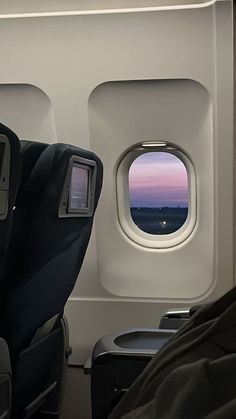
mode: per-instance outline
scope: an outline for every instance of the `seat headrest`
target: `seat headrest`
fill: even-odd
[[[55,217],[62,216],[60,209],[63,199],[72,199],[71,195],[66,190],[72,188],[71,193],[73,188],[73,176],[76,184],[76,176],[78,181],[81,176],[86,174],[90,191],[93,195],[94,201],[93,210],[90,211],[89,215],[93,215],[96,208],[101,189],[102,183],[103,166],[99,158],[94,153],[71,145],[63,144],[52,144],[45,148],[35,165],[25,185],[25,191],[27,195],[31,194],[31,201],[39,199],[42,204],[42,200],[46,206],[42,208]],[[76,216],[77,212],[71,209],[67,215],[71,215]],[[79,169],[79,173],[75,172]]]
[[[18,233],[19,244],[15,239],[15,268],[18,272],[17,276],[20,280],[29,276],[47,261],[61,253],[73,240],[77,240],[80,235],[90,235],[94,214],[102,187],[103,167],[101,161],[94,153],[66,144],[52,144],[45,148],[36,163],[28,179],[22,188],[17,200],[17,205],[15,217],[19,220],[18,225],[24,225],[24,250],[21,245],[22,236]],[[86,208],[73,209],[72,200],[73,189],[70,184],[73,173],[73,169],[78,167],[87,171],[88,189],[91,193],[87,198],[88,204]],[[64,203],[66,209],[63,214],[61,208]]]

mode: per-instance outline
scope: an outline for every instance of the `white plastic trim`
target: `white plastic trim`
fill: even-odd
[[[14,13],[0,14],[0,19],[10,19],[23,18],[46,17],[74,16],[83,15],[100,15],[111,14],[132,13],[153,12],[157,11],[180,10],[194,9],[205,8],[214,5],[218,0],[211,0],[203,3],[192,4],[178,5],[156,6],[139,7],[117,8],[103,9],[81,10],[60,11],[40,12],[34,12]]]
[[[196,179],[194,167],[191,161],[184,152],[172,144],[160,142],[159,145],[156,141],[151,148],[150,143],[148,143],[147,149],[143,143],[130,149],[122,158],[117,169],[117,209],[119,222],[122,229],[129,239],[138,244],[144,247],[160,249],[170,248],[178,245],[186,240],[193,231],[196,224],[197,214],[197,192]],[[173,233],[164,235],[156,235],[147,233],[142,230],[136,225],[131,216],[129,202],[129,189],[128,178],[130,166],[136,158],[147,152],[166,152],[176,155],[183,163],[187,171],[188,179],[188,194],[189,198],[188,213],[187,219],[181,227]]]

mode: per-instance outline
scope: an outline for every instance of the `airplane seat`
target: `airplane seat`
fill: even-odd
[[[10,238],[12,226],[12,220],[16,197],[21,177],[21,167],[20,142],[17,136],[8,128],[2,124],[0,124],[0,234],[1,238],[0,243],[0,295],[1,299],[0,306],[0,310],[2,315],[2,307],[5,296],[6,279],[5,274],[5,270],[7,254]],[[2,337],[2,323],[3,317],[1,314],[0,333],[0,417],[6,419],[10,418],[11,404],[11,397],[12,387],[11,378],[12,374],[10,357],[7,343]]]
[[[20,142],[16,134],[7,127],[0,123],[0,222],[1,220],[0,229],[1,238],[0,245],[0,286],[4,286],[5,278],[5,268],[8,249],[11,233],[12,220],[16,197],[20,183],[22,163],[21,159]]]
[[[27,166],[17,199],[17,204],[14,216],[14,224],[17,233],[11,246],[8,271],[9,287],[4,309],[5,328],[4,335],[9,345],[13,362],[14,373],[13,400],[13,417],[18,419],[30,416],[39,407],[58,384],[58,365],[63,359],[61,348],[63,348],[66,331],[61,326],[64,306],[73,288],[79,273],[89,241],[94,217],[102,185],[102,163],[94,153],[64,144],[52,144],[44,147],[37,160],[37,150],[42,146],[32,146],[35,158],[32,170]],[[25,144],[22,151],[28,153],[31,146]],[[11,264],[14,258],[15,264]]]

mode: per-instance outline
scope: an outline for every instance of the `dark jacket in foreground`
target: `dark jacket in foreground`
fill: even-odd
[[[236,418],[236,290],[235,288],[214,303],[205,306],[197,312],[183,328],[179,330],[161,351],[154,356],[152,360],[108,418],[111,419],[231,419]]]

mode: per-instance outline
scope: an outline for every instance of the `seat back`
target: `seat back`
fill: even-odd
[[[2,315],[2,304],[5,298],[6,274],[6,260],[12,228],[13,211],[15,206],[16,193],[17,194],[21,176],[21,162],[20,141],[12,131],[2,124],[0,124],[0,294],[1,298],[0,307],[1,314],[0,335],[1,337],[2,325],[4,319]],[[10,416],[12,395],[11,394],[12,389],[11,380],[11,366],[9,353],[7,344],[0,336],[0,416],[8,419]]]
[[[30,221],[28,212],[25,204],[27,201],[27,184],[34,167],[42,153],[48,146],[48,144],[39,142],[22,140],[20,142],[22,166],[21,173],[21,180],[18,187],[18,192],[15,198],[15,212],[12,220],[12,224],[9,248],[7,254],[7,261],[5,271],[5,275],[7,279],[7,288],[11,287],[16,283],[19,276],[19,264],[24,262],[25,258],[22,255],[22,245],[25,241],[26,233],[27,233],[25,229]]]
[[[28,346],[34,337],[36,332],[58,315],[62,315],[65,304],[73,288],[82,264],[91,232],[94,214],[98,201],[102,184],[102,163],[95,154],[75,147],[63,144],[54,144],[45,148],[36,163],[28,179],[21,187],[17,202],[17,207],[14,215],[18,238],[14,242],[11,251],[11,259],[15,261],[14,269],[10,271],[10,287],[5,306],[6,329],[5,334],[12,352],[17,353]]]
[[[49,144],[40,142],[32,141],[21,140],[20,143],[21,147],[22,159],[22,174],[19,192],[19,197],[21,192],[21,188],[24,188],[25,185],[28,180],[35,165],[42,153],[48,146],[48,145]]]
[[[5,282],[5,269],[6,259],[9,243],[11,232],[13,212],[15,205],[16,194],[17,194],[21,176],[21,166],[22,164],[21,159],[20,142],[17,136],[8,128],[2,124],[0,124],[0,280],[1,294],[3,297],[2,287]]]

